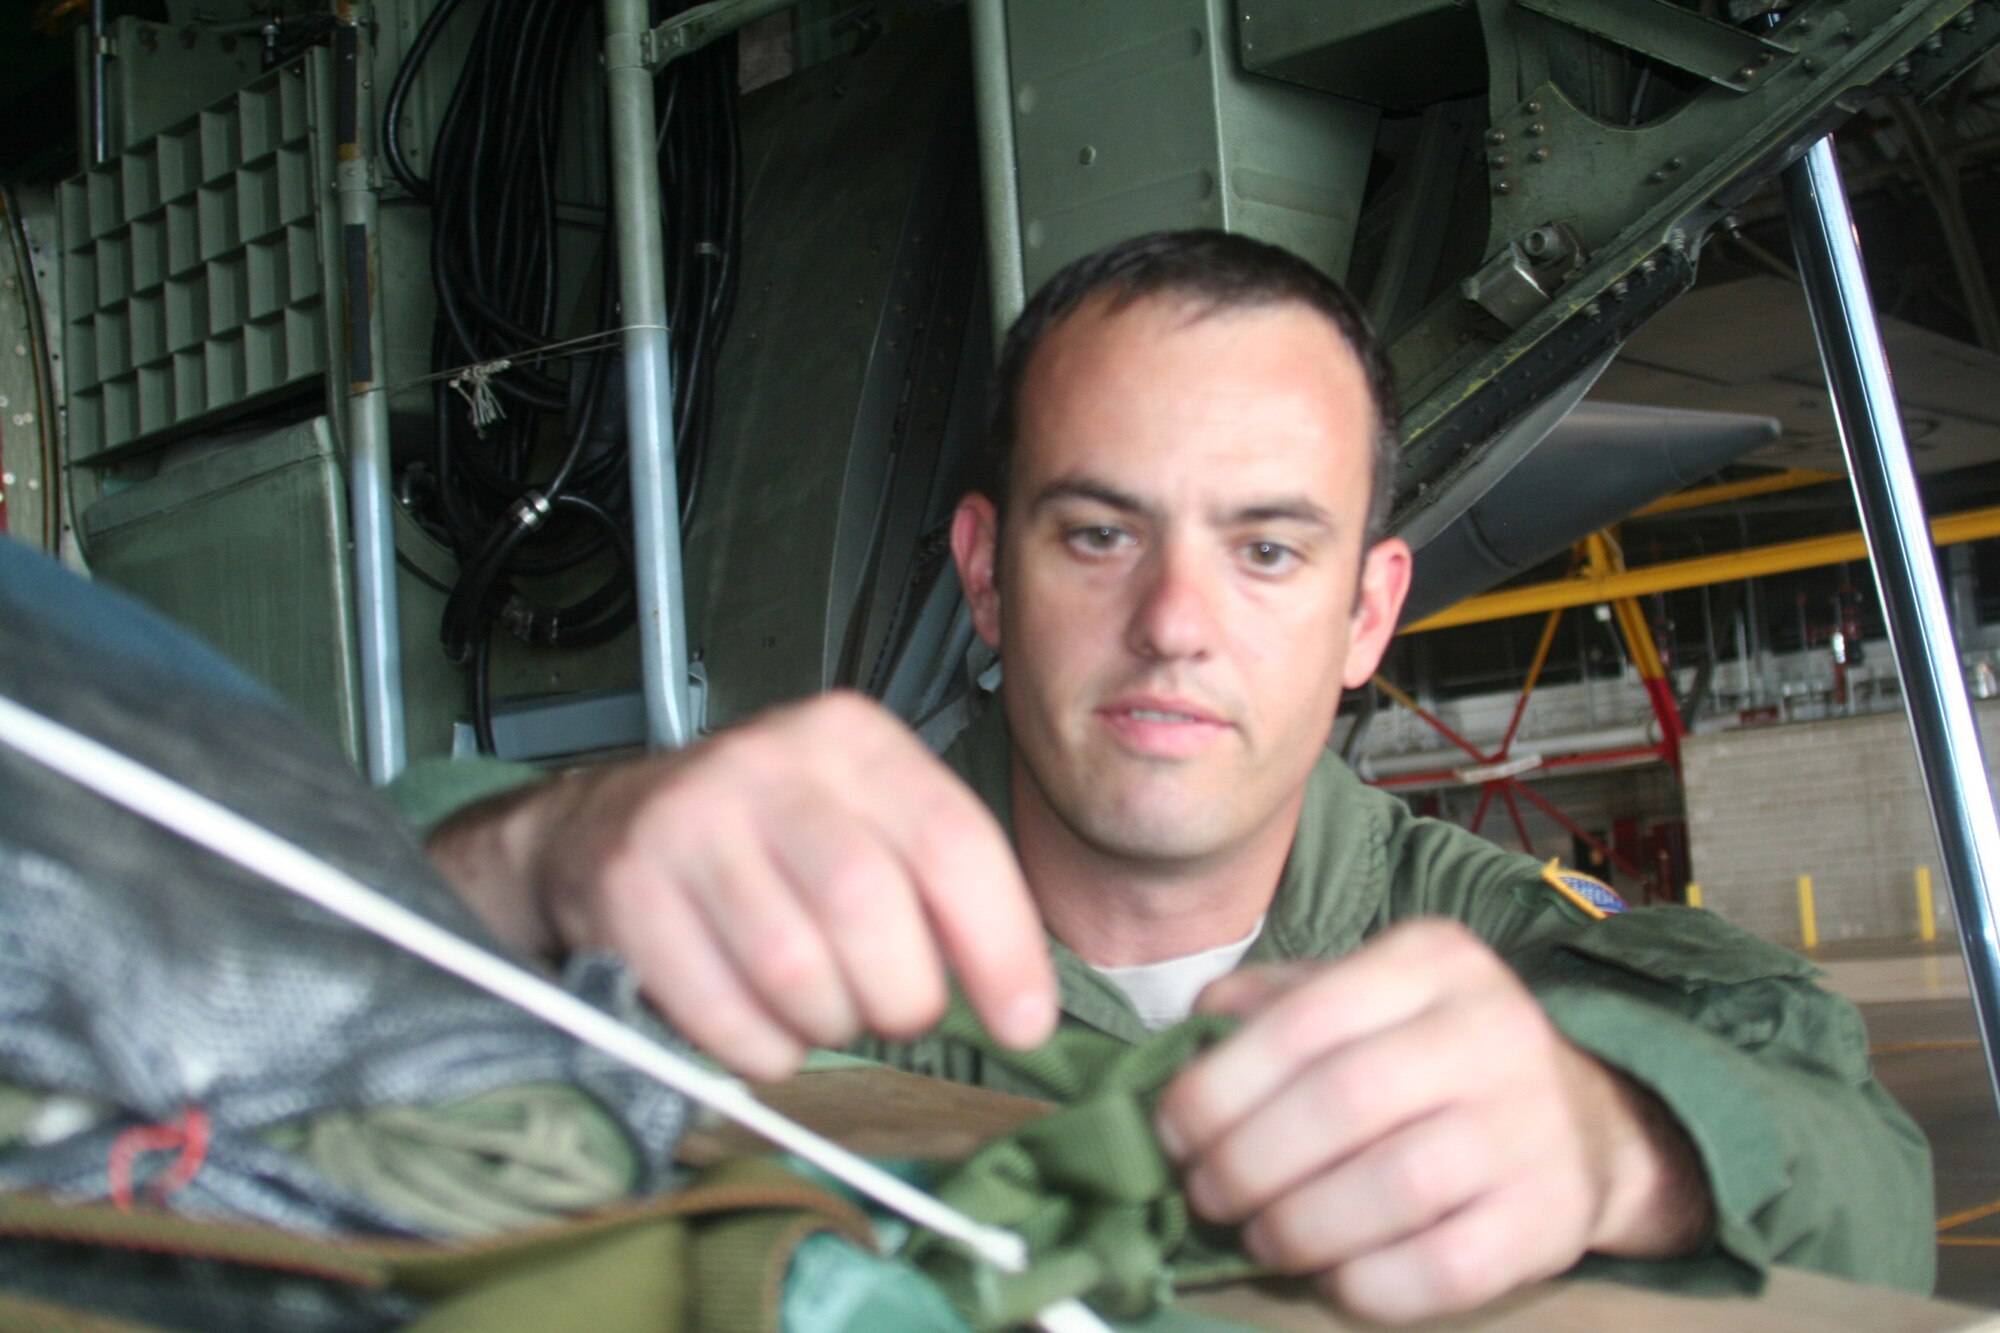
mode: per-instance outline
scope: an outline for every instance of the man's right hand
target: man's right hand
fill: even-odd
[[[949,967],[990,1031],[1013,1046],[1034,1046],[1052,1031],[1057,1011],[1055,982],[1038,914],[1001,828],[974,795],[891,715],[858,695],[836,693],[770,712],[682,751],[591,769],[461,812],[432,835],[431,857],[471,905],[515,948],[553,958],[587,946],[623,956],[668,1022],[709,1053],[751,1078],[778,1078],[794,1070],[809,1046],[843,1046],[864,1031],[891,1038],[916,1036],[943,1015]]]

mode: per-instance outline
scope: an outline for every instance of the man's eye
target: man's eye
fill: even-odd
[[[1072,529],[1068,535],[1068,542],[1077,550],[1090,554],[1106,554],[1116,551],[1129,543],[1132,537],[1123,530],[1109,525],[1091,525]]]
[[[1248,543],[1243,549],[1245,562],[1254,570],[1261,573],[1274,573],[1288,571],[1296,565],[1300,558],[1296,551],[1279,543],[1266,541]]]

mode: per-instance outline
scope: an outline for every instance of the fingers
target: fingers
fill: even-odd
[[[617,898],[635,894],[646,905],[643,916],[627,917],[632,924],[621,933],[620,949],[641,981],[642,990],[674,1028],[698,1047],[716,1055],[737,1072],[756,1079],[775,1080],[796,1071],[806,1047],[789,1025],[774,1014],[736,971],[723,944],[715,938],[694,903],[680,895],[652,893],[650,880],[636,882],[629,874],[605,885],[607,893]]]
[[[1208,984],[1199,995],[1195,1007],[1197,1011],[1247,1018],[1263,1010],[1292,989],[1325,969],[1322,960],[1294,960],[1243,967]]]
[[[1429,1170],[1428,1163],[1409,1160],[1406,1140],[1434,1142],[1440,1133],[1471,1129],[1469,1121],[1449,1114],[1464,1090],[1491,1085],[1512,1054],[1474,1036],[1451,1010],[1431,1010],[1393,1031],[1365,1037],[1305,1066],[1278,1092],[1209,1143],[1192,1161],[1186,1183],[1191,1201],[1202,1214],[1222,1223],[1244,1220],[1334,1167],[1347,1192],[1371,1199],[1378,1191],[1397,1202],[1392,1212],[1429,1210],[1431,1216],[1463,1201],[1466,1193],[1440,1198],[1441,1178],[1406,1179]],[[1447,1180],[1467,1180],[1470,1166],[1455,1152],[1439,1160],[1453,1166]]]
[[[807,749],[831,756],[834,764],[806,795],[816,799],[831,797],[850,823],[879,837],[900,864],[899,883],[912,890],[907,916],[897,915],[893,927],[903,940],[932,940],[956,974],[972,1006],[996,1037],[1017,1048],[1039,1044],[1053,1029],[1057,1014],[1057,989],[1041,923],[1004,832],[979,799],[891,715],[857,696],[835,694],[802,706],[817,734]],[[922,1028],[942,1014],[944,992],[933,949],[896,955],[856,937],[836,948],[861,960],[883,954],[893,966],[871,966],[871,989],[884,972],[904,971],[934,999],[920,1020],[910,1021],[906,1005],[894,1036]],[[866,895],[859,886],[813,876],[809,888],[816,902],[828,891],[850,906]],[[827,910],[820,917],[827,929],[847,935],[852,930],[847,912]],[[906,907],[899,895],[894,910],[870,918],[880,927]]]
[[[819,1046],[839,1046],[851,1041],[859,1029],[858,997],[835,956],[832,939],[800,894],[786,864],[773,856],[757,828],[723,831],[700,859],[692,858],[678,871],[711,934],[729,956],[729,965],[794,1035]]]
[[[1553,1276],[1571,1267],[1580,1251],[1578,1240],[1566,1226],[1523,1224],[1528,1219],[1560,1217],[1564,1212],[1530,1181],[1520,1181],[1484,1196],[1430,1228],[1336,1268],[1322,1278],[1322,1287],[1344,1307],[1369,1319],[1399,1323],[1472,1309],[1527,1283]]]
[[[1054,1030],[1059,1013],[1058,990],[1041,919],[1000,826],[970,792],[955,782],[933,790],[928,809],[909,835],[905,853],[912,878],[934,930],[970,1004],[992,1034],[1007,1045],[1023,1050],[1041,1044]]]
[[[770,850],[784,874],[802,919],[813,922],[830,964],[835,964],[847,1021],[841,1030],[813,1034],[822,1045],[844,1044],[858,1034],[857,1018],[868,1030],[888,1037],[910,1037],[938,1021],[947,1001],[942,960],[927,928],[922,906],[903,859],[862,824],[817,802],[802,803],[772,832]],[[828,1003],[829,1014],[842,1011]]]
[[[1218,983],[1203,996],[1202,1008],[1244,1016],[1238,1032],[1179,1076],[1162,1099],[1159,1126],[1164,1145],[1187,1167],[1186,1188],[1195,1211],[1220,1222],[1242,1222],[1249,1252],[1281,1271],[1320,1275],[1320,1284],[1354,1310],[1374,1318],[1402,1320],[1466,1309],[1515,1286],[1564,1269],[1585,1250],[1607,1194],[1588,1153],[1586,1098],[1598,1084],[1570,1067],[1582,1058],[1564,1044],[1516,976],[1463,927],[1441,922],[1399,926],[1338,963],[1263,969]]]
[[[1478,970],[1502,967],[1464,928],[1444,922],[1420,922],[1388,931],[1368,946],[1338,963],[1211,987],[1204,1004],[1242,1007],[1225,1012],[1252,1012],[1252,1020],[1177,1078],[1162,1099],[1157,1123],[1162,1143],[1181,1161],[1199,1157],[1223,1134],[1274,1099],[1293,1078],[1331,1052],[1369,1035],[1402,1027]]]
[[[1362,1151],[1336,1169],[1313,1177],[1265,1207],[1244,1230],[1245,1249],[1261,1262],[1288,1273],[1310,1273],[1330,1268],[1418,1233],[1494,1189],[1515,1167],[1509,1145],[1491,1142],[1477,1118],[1458,1107],[1407,1126]]]
[[[630,958],[645,988],[684,1032],[727,1064],[761,1077],[789,1070],[807,1044],[843,1046],[864,1029],[891,1038],[908,1038],[936,1023],[947,1002],[946,968],[957,969],[969,999],[996,1036],[1017,1046],[1037,1044],[1053,1028],[1057,1010],[1055,981],[1039,919],[1004,834],[978,800],[890,714],[856,695],[831,695],[775,712],[679,754],[603,771],[570,789],[568,815],[536,824],[534,859],[545,885],[542,908],[564,942],[612,948]]]

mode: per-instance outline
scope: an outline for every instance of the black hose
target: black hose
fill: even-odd
[[[560,284],[557,174],[564,141],[562,116],[578,43],[596,31],[595,7],[564,0],[490,0],[475,22],[461,70],[443,109],[424,176],[409,164],[400,126],[414,86],[462,0],[439,0],[419,30],[388,92],[383,139],[391,169],[402,186],[432,209],[432,278],[438,305],[431,360],[436,372],[513,357],[516,363],[485,381],[504,414],[476,429],[459,391],[441,380],[432,391],[434,437],[421,486],[408,487],[420,523],[454,550],[460,570],[447,598],[439,633],[447,655],[470,669],[472,713],[482,748],[491,748],[491,635],[500,627],[533,644],[580,648],[608,642],[635,620],[629,463],[613,377],[620,351],[611,345],[555,363],[524,363],[520,354],[573,336],[557,325]],[[712,443],[715,366],[734,305],[741,236],[735,45],[731,39],[671,64],[658,80],[656,142],[661,168],[678,480],[683,523],[692,516]],[[536,601],[517,581],[577,569],[609,555],[609,572],[560,605]],[[597,325],[608,333],[620,324],[614,247],[606,233]]]
[[[419,31],[390,88],[384,111],[383,146],[393,174],[411,195],[426,202],[430,200],[428,184],[418,177],[408,163],[402,147],[401,120],[409,90],[438,36],[449,22],[462,0],[440,0]]]

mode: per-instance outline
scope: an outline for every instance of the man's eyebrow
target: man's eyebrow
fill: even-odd
[[[1328,530],[1335,528],[1333,516],[1322,506],[1302,495],[1261,500],[1211,513],[1210,521],[1220,526],[1237,526],[1276,522],[1291,522]],[[1035,494],[1031,507],[1038,509],[1062,500],[1081,500],[1100,504],[1123,513],[1144,517],[1157,516],[1158,507],[1133,494],[1098,480],[1086,477],[1065,477],[1049,482]]]
[[[1146,516],[1156,513],[1156,509],[1132,494],[1091,478],[1068,477],[1059,478],[1044,485],[1034,496],[1031,507],[1037,509],[1062,500],[1080,500],[1098,503],[1126,514]]]
[[[1214,516],[1214,521],[1229,526],[1287,521],[1330,530],[1335,526],[1333,516],[1320,505],[1304,497],[1289,497],[1257,502],[1220,512]]]

